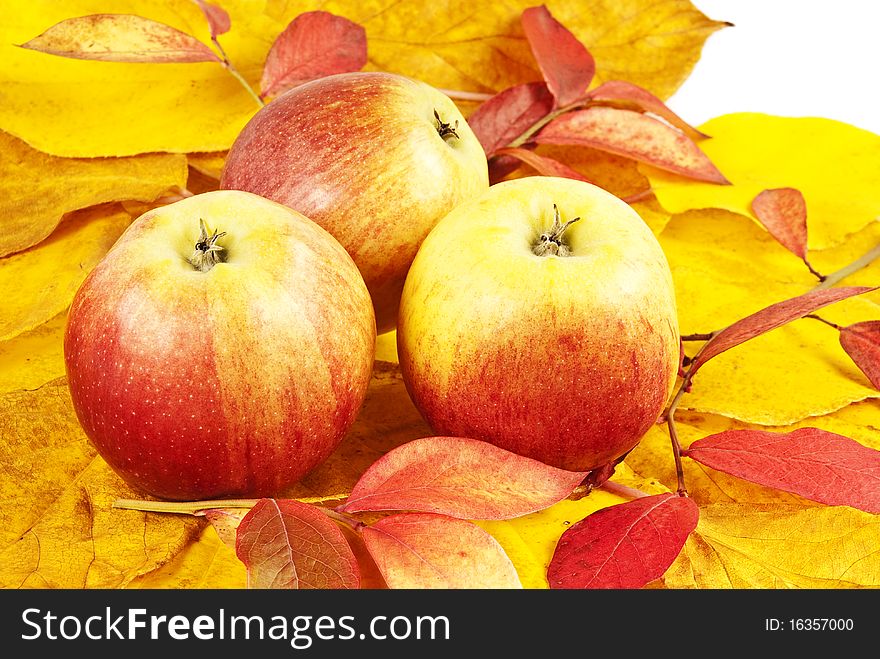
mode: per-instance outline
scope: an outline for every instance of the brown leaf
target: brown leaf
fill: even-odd
[[[807,212],[805,200],[801,192],[793,188],[766,189],[756,196],[752,202],[752,209],[756,217],[774,238],[787,249],[802,259],[806,259],[807,247]]]
[[[639,588],[662,575],[678,556],[688,536],[696,527],[699,516],[698,506],[690,499],[669,493],[645,497],[599,510],[569,528],[561,537],[548,569],[548,579],[551,589],[587,588]]]
[[[872,383],[875,388],[880,389],[880,321],[867,321],[840,328],[840,344],[858,367]]]
[[[586,182],[590,182],[586,177],[567,165],[555,159],[537,154],[527,149],[506,147],[496,151],[496,155],[513,157],[523,162],[533,168],[540,174],[546,176],[555,176],[574,179]]]
[[[537,134],[535,142],[549,144],[570,144],[587,146],[624,156],[694,179],[721,184],[729,183],[695,143],[683,133],[663,122],[638,112],[610,107],[595,106],[589,108],[564,114],[552,121]]]
[[[203,13],[208,23],[211,34],[213,38],[226,33],[231,29],[231,20],[229,14],[220,6],[201,0],[194,0]]]
[[[637,109],[645,112],[649,112],[664,119],[672,125],[681,130],[694,140],[706,138],[709,136],[690,125],[675,113],[659,98],[643,88],[629,82],[621,80],[613,80],[604,83],[589,93],[588,97],[593,100],[613,103],[629,109]]]
[[[170,26],[139,16],[127,14],[95,14],[61,21],[20,47],[69,58],[121,62],[146,63],[179,63],[221,61],[213,51],[197,39]]]
[[[469,588],[522,588],[519,578],[510,560],[494,537],[469,522],[431,513],[409,513],[389,516],[363,529],[363,539],[389,587],[393,589],[427,588],[454,589]]]
[[[587,474],[558,469],[477,440],[451,437],[430,437],[412,441],[391,451],[374,463],[361,477],[343,509],[348,512],[396,510],[407,510],[437,513],[464,519],[510,519],[543,509],[567,497]]]
[[[553,106],[553,98],[546,84],[534,82],[512,87],[501,92],[483,103],[468,119],[468,124],[482,145],[487,157],[491,157],[499,149],[508,145],[551,111]]]
[[[595,74],[596,66],[592,56],[584,46],[571,32],[552,16],[545,5],[527,8],[523,11],[521,21],[527,39],[549,89],[555,100],[554,107],[567,105],[579,99],[586,91]]]
[[[367,63],[367,49],[366,34],[363,27],[345,18],[323,11],[312,11],[300,15],[291,22],[273,43],[266,60],[261,81],[261,94],[264,98],[313,79],[333,74],[360,70]]]
[[[755,483],[794,493],[809,499],[829,505],[845,505],[874,513],[880,513],[880,452],[841,435],[815,428],[806,427],[787,434],[757,430],[734,430],[718,433],[692,443],[686,453],[691,458],[707,466]]]
[[[248,588],[329,589],[357,589],[359,585],[358,563],[338,526],[316,507],[293,500],[261,499],[239,523],[236,541],[236,553],[248,569]]]
[[[840,287],[838,288],[815,289],[803,295],[771,305],[734,323],[722,330],[706,343],[694,360],[691,367],[691,375],[695,374],[700,367],[715,356],[745,342],[813,312],[822,307],[847,298],[874,290],[869,287]]]

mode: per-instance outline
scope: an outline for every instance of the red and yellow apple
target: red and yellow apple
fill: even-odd
[[[70,392],[80,424],[105,460],[127,483],[158,497],[178,499],[273,495],[302,477],[331,454],[354,419],[364,399],[373,363],[375,323],[368,291],[349,255],[325,230],[293,210],[246,192],[222,191],[201,194],[143,214],[128,229],[78,290],[70,311],[64,346]]]
[[[346,73],[323,78],[294,88],[268,104],[251,119],[231,147],[221,179],[221,188],[249,191],[294,208],[323,226],[346,248],[361,271],[372,297],[380,333],[394,328],[403,281],[420,244],[439,219],[463,201],[479,195],[489,187],[485,152],[453,102],[439,91],[421,82],[388,73]]]
[[[680,345],[673,285],[667,261],[656,239],[640,217],[625,203],[596,186],[570,179],[531,177],[498,184],[480,198],[461,205],[441,220],[423,243],[408,274],[402,296],[398,332],[398,351],[404,380],[413,401],[437,434],[483,439],[511,451],[569,470],[591,470],[613,461],[633,448],[662,412],[678,370]]]

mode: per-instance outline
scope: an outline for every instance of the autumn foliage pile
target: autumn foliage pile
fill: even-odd
[[[462,22],[467,3],[364,0],[337,16],[299,2],[271,2],[256,16],[241,2],[175,2],[163,10],[129,1],[130,13],[89,15],[43,14],[22,1],[16,18],[0,29],[0,282],[6,305],[0,320],[0,428],[3,432],[0,583],[5,587],[180,587],[345,588],[371,587],[734,588],[880,586],[880,413],[880,265],[880,202],[872,193],[880,183],[880,136],[829,120],[734,113],[693,128],[663,103],[694,66],[704,39],[722,24],[707,20],[687,2],[582,3],[596,10],[576,14],[564,2],[535,7],[517,1]],[[68,307],[76,289],[133,218],[150,207],[216,188],[226,149],[252,113],[283,90],[322,76],[365,68],[414,76],[443,89],[460,103],[487,154],[492,182],[533,173],[591,181],[630,203],[654,231],[672,266],[683,336],[681,377],[662,419],[619,464],[591,473],[563,471],[468,438],[433,437],[408,398],[397,369],[392,336],[379,337],[377,365],[363,411],[345,441],[324,465],[277,499],[175,503],[143,501],[102,463],[78,426],[67,392],[60,345]],[[411,25],[415,6],[425,25]]]

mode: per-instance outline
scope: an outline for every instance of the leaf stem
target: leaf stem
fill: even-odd
[[[802,260],[812,275],[813,274],[818,279],[820,283],[826,281],[827,277],[816,270],[814,268],[811,264],[805,256]]]
[[[343,513],[338,512],[337,510],[321,507],[319,507],[322,512],[332,519],[345,525],[351,528],[356,532],[360,533],[367,525],[363,522],[357,520]]]
[[[650,496],[650,495],[637,489],[631,488],[608,480],[599,487],[609,493],[627,498],[634,499],[642,498]]]
[[[200,515],[204,510],[219,508],[251,508],[257,503],[259,499],[233,499],[180,502],[125,499],[118,499],[111,505],[115,509],[136,510],[140,511],[179,514]]]
[[[241,85],[251,96],[260,107],[263,107],[265,104],[262,98],[254,92],[251,86],[232,63],[218,39],[216,35],[212,35],[211,39],[218,51],[221,57],[221,63],[234,78],[236,78]]]
[[[584,107],[588,104],[590,99],[584,98],[553,110],[533,124],[519,136],[507,145],[508,148],[516,148],[521,146],[525,143],[545,126],[558,117],[567,112]]]
[[[850,275],[867,266],[880,257],[880,243],[862,256],[846,266],[826,276],[824,280],[816,286],[816,289],[821,289],[830,288]]]
[[[455,100],[472,101],[482,102],[492,98],[492,94],[445,89],[437,89],[450,98]]]
[[[820,317],[820,316],[813,314],[809,314],[803,317],[816,320],[821,322],[839,331],[842,329],[840,325],[837,324]]]

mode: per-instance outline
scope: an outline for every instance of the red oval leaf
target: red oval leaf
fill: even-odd
[[[491,157],[497,150],[508,145],[551,111],[553,106],[553,98],[544,82],[514,86],[499,93],[481,105],[468,119],[468,124],[482,145],[487,157]]]
[[[617,588],[640,588],[663,574],[679,554],[688,536],[696,527],[699,515],[698,507],[691,499],[670,493],[645,497],[599,510],[569,528],[560,538],[548,569],[548,579],[551,589]]]
[[[777,303],[738,321],[722,330],[706,343],[693,362],[690,371],[692,375],[705,363],[719,354],[755,337],[770,331],[813,312],[818,309],[843,299],[874,290],[870,287],[840,287],[838,288],[815,289],[803,295]]]
[[[220,61],[211,49],[193,37],[167,25],[140,16],[124,14],[96,14],[61,21],[20,47],[69,58],[134,63],[180,63]]]
[[[346,512],[403,510],[437,513],[463,519],[510,519],[546,508],[565,498],[580,484],[587,473],[565,471],[512,453],[488,443],[471,439],[448,437],[432,437],[409,442],[387,453],[373,464],[361,477],[343,508]]]
[[[539,155],[526,149],[508,147],[497,150],[495,154],[501,156],[505,155],[514,157],[530,166],[540,174],[546,176],[555,176],[574,179],[586,182],[591,182],[574,169],[557,160],[547,157]]]
[[[261,499],[244,517],[238,527],[236,542],[236,554],[248,569],[248,588],[333,589],[356,589],[360,586],[358,565],[351,549],[336,524],[314,506],[291,500]]]
[[[870,381],[875,388],[880,389],[880,321],[875,320],[858,323],[840,329],[840,341],[841,345],[854,362]]]
[[[313,11],[301,14],[290,23],[272,45],[266,60],[261,81],[261,97],[274,95],[286,89],[323,76],[360,70],[367,62],[367,45],[364,27],[345,18],[323,11]]]
[[[806,259],[807,247],[807,212],[805,199],[799,190],[792,188],[765,189],[752,201],[752,209],[756,217],[774,238],[787,249],[802,259]]]
[[[231,20],[228,13],[219,6],[202,0],[194,0],[201,10],[205,17],[208,23],[211,35],[215,38],[220,35],[227,33],[231,27]]]
[[[680,129],[694,140],[706,138],[709,136],[690,125],[665,105],[663,101],[648,91],[630,82],[614,80],[603,83],[588,94],[589,98],[594,100],[616,103],[630,104],[643,111],[651,113],[664,119],[674,126]]]
[[[363,530],[364,541],[388,586],[394,589],[421,588],[460,589],[522,588],[514,566],[496,540],[480,528],[468,522],[436,514],[414,513],[389,516]]]
[[[693,141],[683,133],[663,122],[635,111],[603,106],[596,106],[564,114],[552,121],[536,135],[535,141],[539,143],[583,145],[637,160],[693,179],[722,184],[729,183]]]
[[[553,17],[545,5],[528,8],[523,11],[521,21],[526,37],[548,87],[555,100],[554,107],[567,105],[581,98],[586,91],[595,74],[595,62],[592,56],[573,34]]]
[[[692,443],[685,455],[707,466],[755,483],[794,493],[809,499],[830,505],[844,505],[874,513],[880,513],[880,451],[869,448],[849,438],[830,432],[814,428],[802,428],[789,433],[779,433],[755,430],[730,430],[710,436]]]

